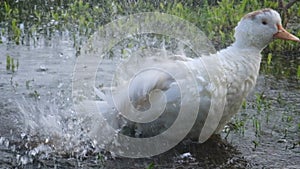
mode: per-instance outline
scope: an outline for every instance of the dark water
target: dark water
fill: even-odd
[[[51,41],[40,39],[39,45],[34,47],[30,46],[0,45],[0,90],[0,168],[46,168],[129,168],[184,168],[300,168],[300,130],[299,126],[300,104],[300,98],[299,81],[295,78],[277,78],[271,75],[261,75],[254,91],[250,94],[244,107],[232,120],[220,137],[214,136],[204,144],[199,144],[187,141],[181,143],[174,148],[160,155],[149,158],[139,159],[134,159],[117,157],[99,148],[87,137],[80,117],[72,108],[72,74],[76,59],[76,52],[68,36],[57,35]],[[14,72],[6,69],[6,54],[19,61],[18,69]],[[109,60],[105,67],[101,67],[101,70],[110,71]]]

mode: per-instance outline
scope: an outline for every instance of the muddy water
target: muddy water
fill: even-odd
[[[246,108],[241,110],[239,114],[234,117],[233,121],[238,123],[242,121],[245,125],[226,139],[233,144],[244,155],[244,159],[251,162],[254,168],[299,168],[300,151],[299,142],[300,137],[299,126],[300,104],[300,100],[299,83],[296,81],[284,79],[277,79],[271,76],[260,76],[254,92],[249,96]],[[257,98],[262,97],[262,101]],[[262,106],[257,106],[262,103]]]
[[[239,114],[235,116],[220,137],[215,136],[205,143],[201,144],[186,141],[165,153],[151,158],[135,159],[116,157],[98,148],[86,136],[80,118],[72,108],[72,74],[76,60],[76,53],[71,41],[63,36],[58,36],[50,41],[39,41],[40,46],[26,46],[4,45],[0,46],[0,128],[0,168],[13,168],[17,167],[28,168],[68,168],[72,167],[83,168],[145,168],[149,167],[160,168],[300,168],[299,124],[300,110],[300,100],[299,81],[283,78],[279,79],[272,76],[260,75],[256,89],[251,93]],[[19,61],[18,69],[14,72],[6,69],[6,54]],[[109,67],[104,65],[98,70],[109,71]]]

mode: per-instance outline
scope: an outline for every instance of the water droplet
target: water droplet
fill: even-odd
[[[11,151],[15,152],[16,150],[16,145],[13,145],[10,147]]]
[[[9,144],[9,140],[5,139],[4,142],[4,146],[8,148],[10,143]]]
[[[287,140],[285,139],[280,139],[276,142],[281,143],[287,143]]]
[[[20,164],[23,165],[25,165],[33,161],[33,160],[26,155],[22,156],[21,156],[20,160]]]
[[[62,87],[64,83],[59,83],[59,86],[58,84],[57,88],[61,88]]]
[[[188,158],[192,156],[190,152],[186,152],[188,153],[181,154],[180,157],[183,158]]]
[[[0,137],[0,145],[4,145],[3,144],[5,140],[5,138],[4,137]]]
[[[44,65],[40,65],[39,69],[36,71],[44,72],[42,71],[47,71],[49,69]]]
[[[26,135],[26,133],[21,133],[21,138],[24,139]]]
[[[40,151],[36,148],[34,148],[34,149],[29,151],[29,155],[34,156],[36,156],[39,152]]]

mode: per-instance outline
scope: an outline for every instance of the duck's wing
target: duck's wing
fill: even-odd
[[[176,100],[180,94],[178,90],[175,90],[176,86],[176,82],[184,78],[178,70],[178,64],[181,64],[175,60],[169,60],[168,62],[165,60],[154,58],[146,58],[143,64],[140,61],[138,69],[135,74],[131,74],[131,78],[125,83],[118,87],[112,93],[113,99],[113,103],[120,113],[121,112],[127,118],[140,123],[146,123],[154,120],[158,118],[164,110],[168,103]]]
[[[185,57],[176,57],[166,58],[148,57],[137,61],[138,63],[131,62],[130,66],[126,65],[121,65],[122,73],[117,75],[117,85],[113,87],[110,93],[102,93],[97,95],[108,101],[109,108],[121,115],[127,120],[138,124],[137,129],[142,132],[146,136],[152,136],[168,129],[176,124],[177,133],[190,131],[194,125],[192,132],[194,134],[191,137],[199,139],[202,142],[209,138],[214,132],[222,115],[223,107],[224,109],[226,90],[225,92],[226,85],[222,84],[222,73],[217,62],[212,58],[209,57],[196,59],[181,59]]]

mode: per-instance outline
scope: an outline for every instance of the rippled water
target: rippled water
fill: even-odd
[[[214,137],[204,144],[200,144],[189,142],[183,142],[168,152],[151,158],[135,159],[116,157],[99,148],[87,137],[83,119],[72,109],[72,74],[76,60],[76,52],[68,38],[60,35],[59,38],[53,38],[50,42],[43,39],[39,40],[41,45],[36,47],[28,46],[0,45],[0,94],[0,168],[7,168],[23,167],[28,168],[68,168],[72,167],[85,168],[145,168],[153,166],[157,168],[209,168],[213,167],[228,168],[300,168],[299,128],[300,100],[299,82],[295,80],[274,78],[273,76],[260,76],[255,90],[250,94],[248,101],[238,115],[233,118],[231,125],[221,134],[221,138]],[[18,68],[14,73],[6,68],[6,58],[7,54],[20,62]],[[100,74],[111,71],[109,64],[110,60],[99,67]]]

